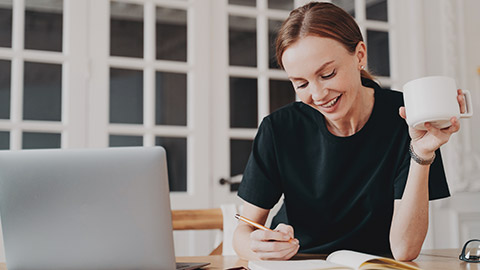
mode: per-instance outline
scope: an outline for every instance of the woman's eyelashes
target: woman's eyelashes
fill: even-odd
[[[320,77],[325,80],[325,79],[329,79],[334,77],[336,75],[336,71],[335,69],[329,74],[325,75],[321,75]],[[302,82],[304,83],[300,83],[294,88],[298,89],[302,89],[307,87],[308,86],[308,82]]]
[[[324,79],[328,79],[334,77],[336,73],[336,72],[335,68],[331,73],[327,75],[323,75],[321,76],[323,80]]]
[[[308,84],[307,82],[303,83],[302,83],[297,86],[296,85],[296,89],[301,89],[305,88]]]

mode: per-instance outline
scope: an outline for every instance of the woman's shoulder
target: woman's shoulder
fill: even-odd
[[[315,117],[315,113],[314,109],[307,105],[301,102],[293,102],[282,107],[274,111],[265,118],[273,124],[271,125],[284,125],[295,124],[312,121]]]
[[[380,119],[382,123],[390,125],[398,127],[403,129],[406,125],[405,120],[400,117],[399,112],[399,108],[404,105],[403,97],[403,93],[395,90],[383,88],[375,92],[375,101],[377,109],[376,112],[377,118]]]
[[[403,106],[404,103],[403,98],[403,93],[397,90],[394,90],[386,88],[380,88],[375,94],[380,100],[386,103],[393,105]]]
[[[403,106],[403,93],[397,90],[389,89],[391,88],[386,88],[382,86],[378,83],[372,80],[364,78],[362,78],[362,83],[363,85],[374,89],[375,93],[375,96],[376,100],[380,101],[383,103],[385,103],[393,105]]]

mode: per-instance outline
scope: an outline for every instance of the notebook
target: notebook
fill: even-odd
[[[337,250],[329,255],[325,260],[315,259],[299,260],[277,261],[250,261],[248,265],[251,270],[275,270],[279,269],[286,270],[323,270],[321,269],[363,270],[422,270],[414,265],[388,258],[349,250]]]
[[[4,238],[6,264],[8,270],[51,269],[176,269],[175,259],[165,150],[161,147],[128,147],[120,148],[65,150],[56,149],[40,150],[0,151],[0,212]],[[195,269],[207,264],[196,264],[177,269]]]

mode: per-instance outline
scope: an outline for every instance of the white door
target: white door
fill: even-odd
[[[90,0],[89,21],[90,83],[89,88],[88,137],[89,147],[146,146],[160,145],[166,148],[172,209],[190,209],[207,208],[211,206],[210,167],[211,150],[209,137],[210,131],[210,39],[206,38],[210,33],[210,8],[209,1],[147,0],[98,1]],[[208,254],[214,246],[212,232],[174,232],[176,255],[189,255]]]
[[[84,29],[77,26],[83,24],[83,17],[79,16],[85,13],[86,6],[84,2],[53,0],[49,1],[19,0],[13,1],[0,1],[0,73],[0,149],[63,148],[85,147],[85,138],[82,133],[85,128],[85,96],[83,91],[86,87],[85,77],[85,47],[83,42],[86,38]]]
[[[208,22],[202,18],[208,18],[208,6],[201,5],[201,1],[153,0],[131,1],[107,1],[90,1],[89,22],[90,39],[89,48],[90,76],[88,121],[89,125],[88,140],[90,147],[143,146],[161,145],[166,148],[172,204],[172,208],[207,208],[210,204],[208,182],[209,165],[207,157],[211,155],[208,143],[209,127],[208,115],[210,99],[208,93],[209,89],[208,70],[208,52],[209,40],[202,35],[208,31]]]
[[[27,0],[1,0],[0,5],[0,150],[13,149],[11,150],[42,148],[79,148],[86,147],[85,133],[86,125],[86,98],[85,94],[86,84],[86,47],[84,42],[87,38],[84,23],[87,6],[85,1],[69,1],[53,0],[49,1]],[[4,261],[3,240],[0,229],[0,261]]]
[[[251,150],[253,140],[258,126],[264,117],[273,111],[295,100],[295,94],[285,73],[278,68],[274,56],[274,49],[273,45],[275,33],[294,5],[294,0],[278,1],[231,1],[216,1],[213,12],[214,16],[213,31],[213,59],[212,86],[215,103],[213,107],[213,158],[213,182],[214,206],[224,203],[232,203],[241,204],[240,199],[235,195]]]

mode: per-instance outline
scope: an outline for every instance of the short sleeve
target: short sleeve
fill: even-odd
[[[250,203],[264,209],[271,209],[278,201],[282,194],[282,190],[281,185],[275,152],[275,147],[273,134],[271,124],[268,118],[265,118],[262,122],[253,143],[252,151],[248,160],[238,192],[238,196]]]
[[[450,194],[446,178],[440,149],[435,152],[436,156],[435,160],[430,168],[429,177],[429,200],[434,200],[449,197]],[[407,150],[404,158],[394,183],[394,199],[401,199],[406,185],[410,163],[410,156]]]

